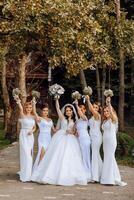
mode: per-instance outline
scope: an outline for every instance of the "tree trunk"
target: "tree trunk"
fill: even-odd
[[[18,130],[17,126],[18,128],[18,120],[19,114],[17,105],[13,105],[15,106],[13,107],[9,122],[8,123],[7,131],[6,132],[6,137],[5,135],[6,139],[9,139],[11,143],[17,140]]]
[[[80,75],[80,83],[81,81],[82,91],[86,86],[87,88],[87,84],[84,72],[83,70],[80,70],[79,77]],[[90,114],[90,111],[89,111],[87,103],[84,105],[86,105],[87,115],[88,118]]]
[[[28,63],[29,55],[28,57],[25,53],[22,57],[21,61],[20,59],[19,72],[19,88],[21,91],[21,95],[22,93],[21,98],[22,104],[23,106],[26,101],[27,94],[26,91],[26,64]]]
[[[6,134],[6,138],[8,138],[9,139],[11,143],[17,140],[18,136],[18,121],[19,115],[18,106],[17,106],[15,101],[13,101],[12,104],[12,112],[10,117],[10,121],[9,121],[7,130]],[[15,60],[14,63],[15,61],[14,66],[14,74],[16,78],[15,79],[15,88],[18,88],[19,79],[18,70],[19,66],[18,68],[18,64]]]
[[[104,90],[105,92],[106,80],[106,67],[104,65],[104,68],[102,70],[102,105],[103,107],[105,103]]]
[[[82,91],[87,85],[87,84],[84,72],[83,70],[80,70],[79,77],[80,75],[80,80],[82,88]]]
[[[119,125],[119,129],[122,131],[124,131],[124,101],[125,97],[124,99],[125,90],[124,75],[124,54],[121,48],[120,50],[120,62],[119,77],[119,83],[120,81],[119,88],[119,104],[118,109]]]
[[[134,58],[131,63],[131,93],[129,101],[129,105],[130,109],[129,119],[130,123],[133,123],[134,121]]]
[[[26,100],[26,65],[28,62],[28,56],[24,54],[21,59],[18,67],[14,68],[14,73],[16,77],[17,75],[18,79],[16,78],[15,82],[15,86],[18,87],[19,85],[19,89],[21,90],[22,97],[21,95],[21,101],[23,105],[24,105],[24,104]],[[12,113],[10,117],[10,119],[7,130],[6,137],[7,138],[11,141],[11,143],[15,141],[16,141],[18,133],[18,122],[19,114],[18,107],[15,103],[13,106]]]
[[[96,85],[97,89],[98,102],[101,102],[101,89],[100,76],[98,66],[96,68],[96,81],[97,87]]]
[[[11,113],[11,109],[9,96],[6,80],[6,61],[3,61],[2,72],[2,78],[1,80],[2,90],[4,105],[4,126],[5,130],[7,130],[7,126],[10,118]]]
[[[124,131],[124,102],[125,90],[124,75],[124,53],[121,47],[118,48],[120,48],[119,51],[120,66],[119,73],[119,104],[118,109],[119,125],[119,129],[120,131]],[[120,24],[120,0],[114,0],[116,7],[116,13],[117,19],[117,23]]]

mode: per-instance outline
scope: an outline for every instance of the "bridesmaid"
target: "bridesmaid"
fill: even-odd
[[[19,137],[20,153],[20,172],[19,170],[20,180],[23,182],[31,181],[30,180],[32,172],[33,162],[33,153],[34,139],[33,132],[35,131],[36,127],[35,119],[33,114],[33,110],[31,102],[26,102],[23,107],[19,98],[20,97],[16,97],[16,102],[18,105],[20,113],[20,117],[19,121],[21,126]]]
[[[106,101],[106,105],[103,109],[103,113],[104,117],[102,126],[103,132],[104,130],[103,137],[103,145],[104,157],[104,161],[102,173],[101,178],[101,184],[105,184],[114,185],[124,186],[127,185],[127,184],[121,181],[120,173],[115,159],[115,153],[117,145],[116,132],[117,134],[118,124],[118,119],[116,113],[111,105],[111,98],[109,97],[107,97]]]
[[[79,118],[76,122],[76,127],[78,135],[78,137],[81,149],[83,161],[84,165],[87,175],[88,182],[91,181],[91,167],[90,150],[91,141],[90,143],[90,137],[88,133],[88,120],[85,114],[86,112],[86,110],[85,105],[78,105],[78,101],[76,99],[75,102],[74,102],[76,106],[77,111],[79,116]]]
[[[99,102],[96,102],[92,104],[90,101],[90,98],[87,94],[86,99],[88,106],[89,109],[92,114],[92,116],[89,120],[90,131],[91,143],[92,156],[91,157],[92,175],[91,180],[92,178],[92,182],[100,182],[100,180],[102,169],[102,160],[100,154],[100,149],[102,142],[102,135],[100,130],[101,122],[101,116],[99,110],[100,110],[100,106]]]
[[[51,135],[52,130],[54,133],[54,128],[52,119],[50,118],[49,117],[49,107],[47,103],[43,105],[41,110],[42,110],[41,116],[38,115],[36,111],[36,108],[35,103],[33,100],[34,114],[35,114],[37,123],[39,127],[39,131],[38,144],[38,153],[35,161],[34,168],[39,164],[45,154],[46,150],[47,151],[49,144],[50,143],[52,134]]]

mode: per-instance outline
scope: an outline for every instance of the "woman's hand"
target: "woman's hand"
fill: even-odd
[[[31,105],[36,105],[37,101],[36,103],[36,99],[37,98],[33,97],[31,103],[33,104]]]
[[[87,102],[89,100],[90,102],[90,96],[89,95],[85,95],[85,98]]]
[[[74,133],[74,131],[68,130],[67,129],[66,133],[69,134],[73,135]]]
[[[79,137],[79,135],[77,131],[76,131],[74,135],[77,137]]]
[[[76,98],[75,101],[73,102],[77,107],[78,105],[78,100]]]
[[[28,135],[32,135],[33,133],[33,131],[29,131],[28,134]]]
[[[107,97],[106,99],[106,103],[107,105],[111,104],[111,97]]]
[[[17,104],[21,102],[21,101],[18,95],[14,95],[14,98]]]

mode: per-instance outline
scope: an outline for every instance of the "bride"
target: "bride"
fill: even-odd
[[[77,118],[76,112],[72,104],[67,104],[62,108],[64,109],[60,110],[59,101],[60,100],[56,99],[56,108],[57,112],[60,122],[60,128],[52,138],[51,142],[45,156],[43,158],[37,168],[33,171],[31,179],[32,181],[45,184],[51,184],[58,185],[71,186],[77,184],[82,185],[86,185],[87,183],[87,179],[85,170],[83,164],[82,157],[78,140],[75,134],[76,134],[75,127],[75,122]]]

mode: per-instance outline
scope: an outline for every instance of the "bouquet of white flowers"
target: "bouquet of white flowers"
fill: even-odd
[[[33,90],[32,93],[31,93],[34,98],[40,98],[40,92]]]
[[[21,93],[21,92],[19,88],[14,88],[16,89],[13,89],[12,94],[14,98],[15,95],[19,96]]]
[[[89,86],[88,86],[84,88],[83,93],[85,95],[91,96],[93,92],[91,87]]]
[[[104,96],[106,97],[110,97],[114,96],[113,91],[110,89],[108,89],[104,91]]]
[[[21,93],[21,92],[19,88],[15,88],[14,90],[13,88],[12,95],[15,101],[18,101],[19,97],[19,96]]]
[[[60,98],[61,95],[64,94],[65,90],[63,87],[57,84],[55,84],[49,87],[49,94],[52,96],[54,96],[54,99]]]
[[[76,92],[73,92],[71,96],[72,96],[73,99],[78,99],[76,100],[81,99],[82,95],[77,91],[74,91]]]

